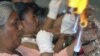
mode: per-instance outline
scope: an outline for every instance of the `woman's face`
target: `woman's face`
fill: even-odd
[[[5,23],[4,32],[6,38],[7,36],[6,40],[7,39],[6,43],[7,41],[7,46],[9,46],[13,48],[17,48],[20,44],[21,42],[21,38],[23,34],[22,27],[23,29],[23,26],[20,21],[17,15],[15,14],[17,13],[13,11],[10,15],[9,20],[8,18],[6,25]]]
[[[37,17],[35,16],[34,15],[32,11],[33,10],[29,10],[24,16],[23,24],[24,26],[24,34],[27,35],[32,35],[37,33],[39,29],[39,23]]]

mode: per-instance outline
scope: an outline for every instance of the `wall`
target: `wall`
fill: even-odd
[[[51,0],[35,0],[35,1],[39,6],[44,7],[48,7],[49,1]]]

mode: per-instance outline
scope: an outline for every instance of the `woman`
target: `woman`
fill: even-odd
[[[37,16],[36,17],[35,10],[34,10],[36,8],[32,9],[32,7],[27,5],[24,5],[24,9],[21,11],[20,15],[19,15],[22,20],[22,23],[23,23],[24,29],[23,30],[24,30],[24,35],[23,34],[22,43],[23,45],[26,45],[26,46],[29,45],[29,46],[32,46],[33,45],[34,47],[37,48],[36,41],[35,41],[35,36],[39,30],[40,26],[39,25],[38,19]],[[30,43],[31,45],[29,45]],[[32,43],[33,43],[33,44]],[[36,47],[35,46],[36,46]]]
[[[14,3],[8,2],[0,2],[0,56],[8,55],[12,55],[17,56],[17,55],[21,56],[21,55],[17,50],[16,52],[16,48],[21,44],[21,38],[23,34],[21,33],[23,33],[22,29],[23,27],[21,23],[20,24],[20,20],[18,16],[17,15],[16,10],[13,4]]]

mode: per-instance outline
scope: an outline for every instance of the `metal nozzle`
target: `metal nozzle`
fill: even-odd
[[[73,55],[74,56],[78,56],[80,54],[78,52],[74,52]]]

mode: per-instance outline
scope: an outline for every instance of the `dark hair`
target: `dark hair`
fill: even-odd
[[[32,8],[33,9],[33,13],[37,15],[40,8],[36,3],[32,2],[33,3],[25,3],[25,5]]]
[[[31,10],[33,9],[27,6],[25,6],[25,7],[21,12],[19,15],[20,19],[23,20],[24,20],[24,18],[25,14]],[[33,12],[32,10],[33,14],[35,13]]]
[[[22,21],[24,19],[23,16],[23,15],[29,11],[31,8],[33,10],[33,14],[36,15],[38,14],[39,7],[34,3],[33,2],[31,3],[25,3],[19,2],[21,3],[15,3],[19,17]]]

